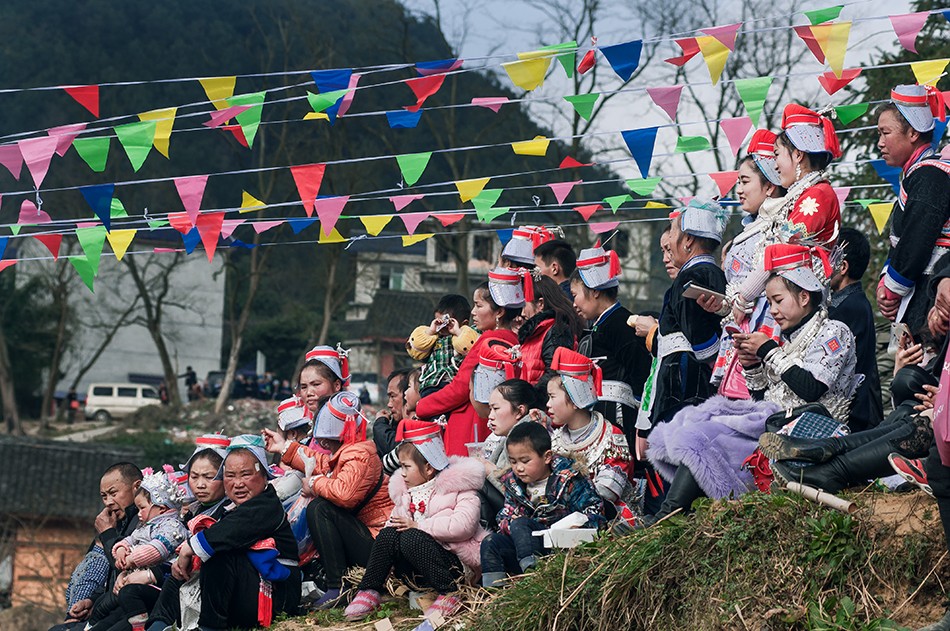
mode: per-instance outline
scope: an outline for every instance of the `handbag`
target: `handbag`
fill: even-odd
[[[933,424],[934,438],[941,462],[945,466],[950,466],[950,371],[948,371],[949,366],[945,355],[937,391],[934,399],[933,418]]]
[[[831,415],[824,406],[818,403],[808,403],[788,410],[781,410],[769,416],[766,420],[766,431],[771,432],[777,432],[791,422],[807,412],[830,418]]]

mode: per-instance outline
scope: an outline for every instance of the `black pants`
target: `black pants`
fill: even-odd
[[[201,588],[201,611],[199,617],[199,626],[214,629],[255,628],[257,624],[260,575],[247,557],[246,551],[240,551],[218,553],[202,565],[199,576]],[[273,615],[284,612],[294,615],[299,604],[301,575],[299,569],[294,567],[288,580],[272,583]]]
[[[366,567],[373,545],[373,536],[367,527],[352,513],[323,498],[316,498],[308,505],[306,517],[311,536],[325,568],[328,589],[340,589],[342,585],[342,578],[348,567],[355,566]]]
[[[180,589],[183,581],[173,577],[169,576],[162,585],[160,594],[152,609],[146,628],[157,622],[163,622],[168,626],[174,624],[180,624],[181,609],[180,608]]]
[[[948,547],[950,550],[950,467],[943,465],[936,444],[931,449],[928,456],[924,461],[924,465],[928,483],[931,487],[936,500]]]
[[[463,573],[462,564],[455,554],[447,550],[429,534],[416,528],[399,532],[394,527],[386,527],[381,530],[377,536],[359,589],[382,591],[386,580],[393,569],[398,576],[414,579],[420,575],[423,584],[436,590],[442,595],[456,590],[458,582]]]
[[[127,620],[131,617],[147,613],[153,608],[160,595],[160,591],[157,587],[152,585],[131,584],[122,588],[117,595],[111,594],[111,604],[115,605],[111,611],[92,626],[90,631],[130,631],[131,626]]]

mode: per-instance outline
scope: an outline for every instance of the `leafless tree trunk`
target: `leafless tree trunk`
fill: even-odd
[[[8,434],[24,435],[24,432],[16,402],[13,373],[5,334],[2,325],[0,325],[0,398],[2,398],[2,409]]]

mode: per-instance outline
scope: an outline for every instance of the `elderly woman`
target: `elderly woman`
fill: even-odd
[[[201,609],[197,624],[204,630],[255,627],[260,624],[269,625],[274,614],[284,612],[294,615],[299,605],[301,577],[297,564],[297,545],[277,493],[268,483],[273,476],[269,470],[261,436],[244,435],[232,438],[221,472],[225,494],[230,502],[218,520],[208,517],[198,519],[210,525],[203,529],[193,519],[190,525],[194,533],[180,549],[179,556],[172,568],[173,576],[187,581],[197,570],[201,589]]]

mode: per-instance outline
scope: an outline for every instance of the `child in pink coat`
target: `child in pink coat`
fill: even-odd
[[[454,594],[467,569],[477,576],[480,571],[480,543],[488,533],[480,526],[480,499],[477,492],[482,488],[486,475],[484,466],[474,458],[446,457],[440,425],[406,418],[401,422],[397,432],[397,440],[401,441],[397,449],[402,475],[391,475],[388,491],[395,505],[388,523],[377,535],[358,593],[345,612],[347,619],[353,621],[365,618],[379,607],[381,590],[392,569],[399,576],[409,577],[439,592],[439,596],[425,614],[438,612],[445,618],[459,610],[461,602]]]

